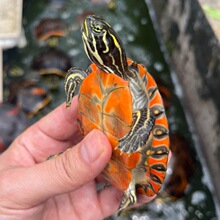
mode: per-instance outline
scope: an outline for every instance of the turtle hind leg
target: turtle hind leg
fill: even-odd
[[[75,90],[76,92],[77,85],[81,84],[85,77],[87,77],[88,73],[82,69],[75,67],[71,67],[73,68],[69,69],[65,78],[64,86],[66,94],[66,107],[69,107],[71,105],[71,101],[74,95],[75,95]]]
[[[132,181],[129,185],[128,189],[125,190],[122,197],[121,202],[117,211],[117,215],[120,216],[123,210],[129,207],[137,202],[136,190],[135,185]]]
[[[123,191],[123,195],[118,209],[117,211],[117,215],[120,215],[121,212],[128,207],[129,207],[137,202],[136,191],[136,187],[135,178],[133,179],[131,170],[126,168],[122,163],[111,158],[106,167],[103,171],[103,174],[106,180],[114,186],[121,191]]]

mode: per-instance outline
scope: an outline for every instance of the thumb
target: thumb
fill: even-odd
[[[10,170],[11,179],[13,174],[14,176],[13,182],[17,182],[15,185],[11,184],[9,191],[11,196],[7,195],[7,199],[14,200],[15,204],[19,204],[20,208],[28,208],[37,205],[46,200],[57,195],[72,191],[93,180],[105,167],[111,156],[111,146],[106,136],[101,132],[97,130],[93,130],[77,145],[59,156],[39,164],[26,168],[16,168],[13,173]]]

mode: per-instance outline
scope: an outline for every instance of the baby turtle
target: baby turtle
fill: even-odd
[[[126,58],[126,54],[122,43],[118,36],[112,28],[102,17],[94,16],[87,16],[82,25],[82,37],[86,53],[91,61],[93,62],[87,71],[74,67],[69,70],[65,82],[65,89],[67,96],[67,107],[71,106],[71,100],[75,93],[77,85],[81,83],[78,99],[78,124],[83,135],[87,135],[92,129],[99,129],[105,133],[111,143],[113,151],[111,159],[108,164],[103,173],[107,180],[113,185],[124,192],[118,211],[119,212],[137,202],[137,192],[148,196],[152,196],[158,193],[164,181],[167,167],[169,148],[168,122],[165,113],[163,102],[156,84],[152,76],[149,74],[144,66]]]
[[[36,38],[40,41],[45,41],[47,40],[49,45],[52,46],[56,45],[59,37],[63,37],[66,35],[67,31],[67,27],[60,19],[56,18],[43,18],[35,28],[34,30]]]
[[[69,70],[72,65],[70,57],[64,52],[61,50],[54,48],[46,48],[48,49],[44,50],[37,55],[33,60],[32,65],[32,70],[33,70],[39,73],[45,80],[46,81],[49,88],[54,89],[59,85],[60,79],[61,78],[66,76],[66,72]]]

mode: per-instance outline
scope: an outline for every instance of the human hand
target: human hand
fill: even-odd
[[[73,219],[102,219],[116,212],[122,195],[122,193],[113,187],[106,187],[101,190],[97,191],[96,184],[103,179],[99,175],[106,165],[111,156],[111,147],[109,141],[101,131],[95,130],[89,133],[83,140],[79,133],[76,119],[77,111],[77,98],[73,98],[71,107],[66,109],[64,103],[59,107],[22,133],[0,157],[0,219],[18,219],[27,220],[38,219],[66,219],[64,220]],[[48,156],[56,154],[62,151],[66,152],[50,160],[45,160]],[[149,201],[154,198],[142,198],[141,203]],[[71,150],[64,151],[71,146]]]

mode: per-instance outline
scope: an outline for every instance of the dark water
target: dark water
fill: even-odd
[[[40,20],[45,17],[57,17],[67,24],[68,28],[68,32],[66,36],[60,39],[56,47],[66,52],[69,56],[73,65],[86,69],[90,63],[84,52],[81,37],[79,20],[83,13],[91,11],[105,18],[113,27],[120,37],[125,46],[127,52],[127,56],[138,62],[143,63],[158,82],[162,83],[170,93],[169,104],[167,111],[171,133],[177,133],[187,140],[190,153],[194,163],[194,172],[184,196],[175,202],[167,201],[160,202],[154,201],[139,208],[126,212],[122,219],[147,219],[175,219],[180,220],[185,219],[194,220],[199,219],[212,220],[217,219],[214,202],[207,184],[209,180],[202,167],[201,161],[197,154],[192,138],[187,125],[183,109],[178,98],[175,94],[175,87],[172,82],[169,68],[160,49],[146,5],[144,0],[122,0],[113,2],[107,1],[93,1],[85,0],[76,1],[72,0],[37,1],[31,0],[24,0],[23,24],[27,41],[27,45],[22,48],[15,48],[4,52],[4,66],[17,67],[21,68],[25,72],[18,77],[6,71],[5,75],[4,92],[6,100],[8,96],[8,84],[19,79],[32,78],[31,64],[34,57],[47,47],[45,44],[39,43],[33,33],[34,28]],[[42,110],[34,117],[29,120],[30,124],[37,120],[57,106],[65,100],[63,85],[63,79],[60,79],[56,89],[50,91],[52,99],[49,105]],[[43,78],[39,78],[39,83],[48,86]],[[114,216],[108,219],[121,219]],[[107,4],[104,2],[111,2]]]

